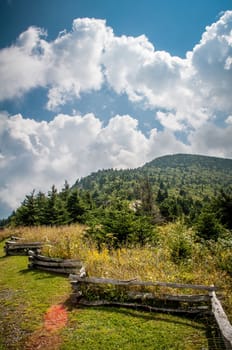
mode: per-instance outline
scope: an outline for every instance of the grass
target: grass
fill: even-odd
[[[180,350],[221,349],[220,345],[212,345],[213,334],[209,335],[208,320],[192,319],[170,315],[142,312],[134,310],[110,308],[75,308],[68,301],[71,290],[67,278],[47,273],[27,269],[27,257],[17,256],[5,257],[3,251],[4,242],[0,242],[0,297],[2,301],[0,308],[0,350],[21,349],[32,349],[36,346],[26,347],[28,340],[34,337],[35,343],[44,339],[53,339],[50,334],[42,334],[44,315],[50,306],[63,302],[68,311],[68,324],[58,333],[59,341],[50,340],[52,344],[46,343],[42,348],[46,350],[52,349],[71,350],[77,348],[81,350],[94,349],[152,349],[176,349]],[[218,268],[214,258],[207,247],[195,244],[185,260],[178,262],[172,258],[179,233],[183,242],[187,239],[187,248],[191,247],[192,232],[183,230],[177,225],[170,225],[161,228],[157,234],[157,247],[133,248],[124,248],[112,251],[104,247],[100,253],[93,244],[83,239],[84,226],[74,226],[54,228],[43,227],[18,229],[13,231],[7,230],[1,233],[3,238],[12,235],[20,236],[29,241],[42,241],[47,244],[44,249],[44,253],[53,256],[80,258],[85,264],[90,276],[108,277],[126,279],[136,277],[143,280],[157,280],[189,283],[216,284],[224,289],[224,301],[230,314],[230,305],[232,285],[230,276]]]
[[[208,348],[208,343],[205,335],[206,329],[204,325],[184,318],[161,314],[148,313],[136,311],[129,311],[125,309],[106,308],[102,308],[81,309],[71,312],[70,316],[69,327],[63,330],[63,334],[64,342],[61,348],[63,350],[73,350],[78,348],[82,350],[93,349],[99,350],[104,349],[108,350],[121,349],[125,350],[140,349],[149,349],[156,350],[167,349],[190,350]]]
[[[24,349],[25,342],[28,336],[34,331],[42,326],[43,316],[48,307],[52,304],[62,302],[70,292],[70,287],[68,281],[62,277],[27,269],[28,258],[20,256],[5,257],[3,251],[4,242],[0,242],[0,297],[1,301],[0,308],[0,343],[3,349]]]

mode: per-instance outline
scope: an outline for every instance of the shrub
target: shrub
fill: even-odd
[[[185,261],[191,258],[192,254],[192,246],[193,242],[192,235],[185,225],[180,222],[177,222],[173,227],[172,233],[170,238],[169,245],[171,252],[171,257],[173,262],[177,263]]]
[[[220,236],[222,236],[225,231],[224,227],[222,225],[212,212],[204,211],[202,211],[198,218],[196,225],[196,232],[199,237],[205,240],[212,240],[217,241]]]

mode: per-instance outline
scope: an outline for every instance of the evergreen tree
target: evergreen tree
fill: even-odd
[[[232,230],[232,188],[228,188],[227,193],[225,190],[221,190],[220,194],[212,201],[212,210],[215,212],[216,216],[221,223],[226,227],[231,230]]]
[[[88,231],[88,235],[96,240],[100,248],[102,243],[106,244],[112,247],[117,248],[126,244],[135,244],[137,243],[141,245],[145,244],[153,239],[153,227],[147,217],[141,216],[136,215],[135,211],[130,209],[128,203],[125,201],[121,201],[117,200],[111,202],[110,206],[102,211],[102,215],[100,219],[100,223],[92,225]]]
[[[155,204],[154,198],[153,195],[152,187],[148,177],[146,176],[142,182],[141,181],[140,194],[141,205],[137,213],[148,218],[150,218],[150,221],[152,224],[157,223],[162,221],[162,217],[161,217],[159,209]]]
[[[86,208],[82,199],[79,194],[78,190],[76,189],[72,191],[67,201],[67,209],[70,223],[79,222],[83,222],[84,220],[83,216],[86,211]]]
[[[26,195],[26,196],[20,207],[16,210],[15,215],[12,216],[11,222],[13,225],[20,226],[30,226],[37,225],[38,223],[38,209],[36,203],[35,194],[35,190],[34,190],[30,193],[32,194]]]
[[[63,202],[67,202],[69,194],[70,194],[70,187],[66,179],[63,187],[60,193],[60,196]]]
[[[46,195],[42,192],[40,190],[36,196],[36,203],[38,219],[38,224],[41,225],[46,225],[47,221],[46,215],[47,207],[47,200]]]
[[[164,200],[159,206],[161,214],[166,220],[170,221],[174,221],[179,217],[181,216],[182,212],[181,206],[180,206],[175,197],[170,197],[170,196]]]
[[[205,240],[212,240],[217,241],[218,239],[224,232],[225,231],[223,227],[215,216],[215,214],[205,209],[201,213],[198,218],[196,225],[196,229],[197,235]]]
[[[56,225],[59,221],[60,212],[60,208],[57,189],[56,189],[55,185],[52,185],[52,187],[50,191],[49,190],[47,199],[46,218],[46,224],[49,225]]]

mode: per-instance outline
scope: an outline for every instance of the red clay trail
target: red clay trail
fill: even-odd
[[[44,317],[43,327],[39,330],[33,333],[28,342],[26,346],[26,350],[58,350],[61,344],[61,338],[58,332],[60,330],[67,324],[68,318],[67,310],[65,308],[61,303],[57,305],[52,305],[47,311]]]
[[[54,332],[62,328],[66,325],[68,318],[67,312],[63,305],[52,305],[47,311],[44,318],[44,326],[45,330]]]

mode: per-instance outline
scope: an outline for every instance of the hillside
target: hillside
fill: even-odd
[[[148,178],[153,190],[154,195],[157,194],[160,187],[164,188],[171,194],[181,194],[189,195],[196,199],[202,200],[206,197],[211,197],[217,195],[223,187],[223,189],[232,184],[232,159],[227,159],[197,155],[181,154],[160,157],[136,169],[117,170],[111,169],[105,170],[101,170],[77,181],[73,188],[77,187],[92,191],[95,197],[106,197],[109,195],[115,195],[118,197],[128,199],[138,199],[140,183],[146,178]]]
[[[70,188],[66,181],[60,193],[53,185],[47,195],[41,192],[36,194],[35,191],[26,196],[22,204],[9,219],[11,224],[18,226],[45,225],[58,225],[78,222],[83,223],[93,223],[97,216],[101,219],[106,214],[104,208],[118,209],[121,216],[125,209],[132,208],[135,204],[137,208],[136,213],[145,220],[147,216],[152,217],[152,223],[174,221],[184,217],[189,224],[194,224],[205,205],[212,204],[218,198],[211,210],[224,225],[231,230],[232,224],[228,216],[232,194],[232,160],[195,155],[178,154],[158,158],[136,169],[114,170],[116,169],[101,170],[79,180]],[[226,214],[222,212],[225,208]]]

